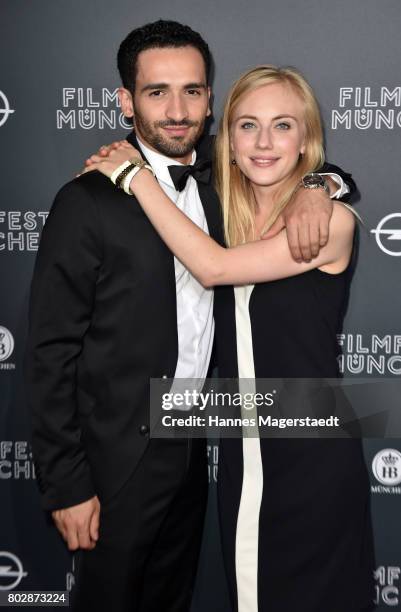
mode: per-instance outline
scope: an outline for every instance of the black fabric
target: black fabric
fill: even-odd
[[[318,172],[331,174],[330,173],[338,174],[342,178],[345,183],[349,188],[349,193],[346,194],[340,199],[346,202],[349,202],[353,200],[357,193],[357,187],[353,179],[351,174],[344,171],[339,167],[335,165],[328,162],[325,162]]]
[[[258,595],[260,609],[275,612],[356,612],[371,604],[374,598],[373,570],[375,566],[370,508],[370,492],[368,472],[365,465],[361,439],[268,439],[260,439],[263,474],[263,496],[260,512],[258,562]],[[333,275],[314,270],[298,276],[255,286],[249,304],[256,378],[320,378],[338,376],[336,333],[340,331],[343,304],[348,288],[348,273]],[[233,609],[237,610],[237,589],[235,571],[235,548],[236,526],[241,493],[243,466],[243,441],[222,439],[220,443],[218,491],[223,550],[230,587]],[[225,288],[215,294],[218,360],[224,376],[232,376],[237,367],[236,355],[232,354],[235,329],[235,304],[233,291]],[[321,405],[323,413],[329,408]]]
[[[125,612],[189,612],[201,542],[208,488],[206,444],[204,440],[171,440],[151,439],[136,469],[124,485],[102,508],[100,520],[100,536],[95,548],[90,551],[80,551],[76,556],[76,584],[72,594],[72,611]]]

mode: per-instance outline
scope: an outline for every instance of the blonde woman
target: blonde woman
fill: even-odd
[[[217,187],[222,202],[226,249],[219,245],[181,213],[164,194],[147,168],[137,172],[128,185],[168,247],[205,287],[216,286],[216,330],[220,376],[254,379],[265,378],[330,378],[338,376],[336,339],[348,286],[347,271],[353,247],[355,216],[343,204],[335,202],[328,243],[311,262],[296,263],[291,256],[284,230],[270,240],[259,240],[289,202],[303,177],[319,168],[324,160],[322,127],[317,101],[308,83],[297,70],[266,65],[254,68],[240,77],[229,92],[216,141]],[[374,562],[369,501],[369,485],[360,439],[270,439],[221,440],[219,472],[219,501],[223,549],[234,611],[245,612],[354,612],[372,609]],[[109,176],[127,160],[141,155],[126,142],[90,167]]]

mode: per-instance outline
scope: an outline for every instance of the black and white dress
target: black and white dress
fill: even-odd
[[[369,479],[364,460],[361,439],[302,439],[245,437],[241,440],[222,439],[220,443],[218,488],[220,522],[224,557],[233,608],[236,612],[356,612],[372,608],[374,556],[370,511]],[[332,275],[316,269],[298,276],[253,286],[218,288],[215,293],[217,346],[220,376],[252,379],[265,378],[334,378],[338,376],[336,335],[340,329],[343,309],[348,287],[348,272]]]

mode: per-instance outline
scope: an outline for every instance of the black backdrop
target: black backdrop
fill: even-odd
[[[0,265],[1,274],[0,335],[0,590],[69,589],[73,580],[73,559],[40,509],[29,445],[29,434],[23,383],[23,357],[29,284],[41,230],[56,190],[79,170],[85,157],[104,143],[127,133],[115,95],[119,82],[114,60],[120,40],[134,27],[159,18],[173,18],[189,24],[207,39],[215,56],[214,115],[218,118],[225,92],[234,78],[246,68],[264,62],[295,65],[306,74],[319,96],[325,121],[328,158],[352,171],[362,195],[358,207],[365,224],[360,236],[359,258],[343,333],[339,338],[344,354],[342,365],[346,377],[399,377],[401,373],[400,288],[401,237],[400,174],[401,88],[400,72],[401,40],[399,34],[401,10],[398,0],[379,3],[374,0],[301,0],[261,1],[221,0],[217,3],[173,0],[167,5],[159,0],[148,3],[64,0],[35,2],[2,0],[0,7],[0,136],[1,148]],[[401,552],[401,445],[398,439],[370,439],[365,441],[366,460],[370,471],[377,557],[376,580],[379,609],[399,608]],[[209,457],[211,491],[208,517],[193,611],[227,612],[226,588],[222,572],[215,511],[218,447],[212,442]],[[382,407],[386,400],[377,393],[374,401]]]

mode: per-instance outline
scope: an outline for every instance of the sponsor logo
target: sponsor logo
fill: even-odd
[[[373,334],[350,334],[338,334],[337,339],[338,343],[341,347],[342,353],[338,359],[340,372],[348,374],[390,375],[401,376],[401,335],[397,334],[387,334],[383,335]]]
[[[5,124],[10,114],[16,112],[12,109],[11,109],[7,98],[4,93],[0,90],[0,127]]]
[[[62,93],[62,108],[57,109],[56,118],[57,129],[75,129],[79,128],[87,130],[94,129],[102,129],[107,128],[112,129],[121,128],[132,130],[132,125],[124,116],[121,111],[118,96],[118,89],[111,90],[104,88],[96,90],[90,87],[85,88],[79,87],[77,88],[63,88]]]
[[[394,213],[386,216],[379,222],[376,228],[370,231],[375,235],[377,246],[385,253],[392,256],[401,256],[401,213]]]
[[[372,464],[373,472],[377,480],[381,483],[387,485],[396,485],[401,483],[401,453],[394,449],[384,449],[377,453],[374,458]]]
[[[27,480],[36,478],[34,464],[32,458],[32,454],[29,443],[26,441],[14,441],[4,440],[0,442],[0,481],[12,479],[17,480]]]
[[[9,552],[4,551],[0,551],[0,590],[10,590],[16,587],[27,574],[23,569],[22,563],[17,556]]]
[[[357,87],[342,87],[339,89],[338,104],[338,108],[332,110],[331,117],[331,126],[333,130],[344,129],[349,130],[353,129],[364,130],[372,129],[377,130],[385,129],[390,130],[401,128],[401,86],[390,87],[384,86],[376,88],[355,86]]]
[[[371,485],[371,492],[381,494],[401,494],[401,487],[397,486],[401,483],[401,454],[398,450],[386,448],[379,451],[374,457],[372,463],[372,470],[376,479],[380,484],[379,486],[375,485]]]
[[[375,587],[376,595],[374,602],[377,606],[383,604],[391,607],[398,606],[399,602],[399,589],[398,585],[401,569],[399,566],[379,566],[374,573],[374,576],[376,583]]]
[[[0,251],[38,251],[40,235],[47,218],[49,212],[41,211],[0,211]]]
[[[0,325],[0,362],[6,361],[12,354],[14,349],[14,340],[13,336],[10,331],[6,328]]]

